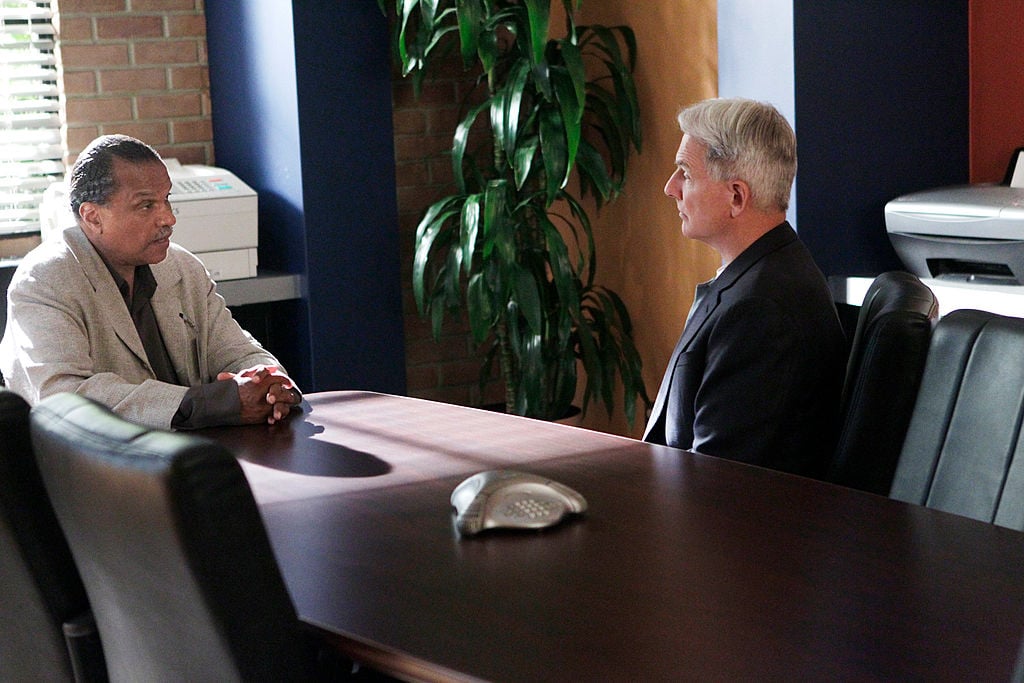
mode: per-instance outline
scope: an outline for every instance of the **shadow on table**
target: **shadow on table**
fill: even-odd
[[[293,422],[267,426],[263,429],[225,427],[208,430],[206,434],[226,447],[239,459],[271,469],[308,476],[347,478],[364,478],[385,475],[392,470],[392,466],[372,454],[316,439],[317,435],[323,432],[324,428],[311,422],[303,415],[301,421],[293,418]]]

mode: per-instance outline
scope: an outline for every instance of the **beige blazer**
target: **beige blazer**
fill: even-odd
[[[32,403],[58,392],[75,392],[99,401],[127,419],[145,425],[168,428],[187,388],[158,381],[149,363],[140,338],[111,274],[80,228],[74,226],[43,243],[26,256],[13,277],[8,292],[8,320],[0,351],[0,367],[7,385]],[[236,323],[201,262],[186,250],[172,243],[166,259],[151,267],[158,285],[151,305],[176,373],[191,386],[212,382],[220,371],[234,372],[258,364],[279,365],[278,361]]]

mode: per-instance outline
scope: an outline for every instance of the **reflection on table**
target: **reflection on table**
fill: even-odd
[[[1013,671],[1024,622],[1024,534],[794,476],[572,427],[420,400],[362,392],[337,392],[308,395],[303,412],[280,425],[206,430],[238,455],[250,480],[299,615],[348,654],[399,676],[426,680],[479,679],[508,681],[567,680],[1008,680]],[[583,518],[539,532],[491,532],[466,540],[456,533],[448,495],[462,479],[483,469],[520,468],[562,481],[585,495],[590,508]]]

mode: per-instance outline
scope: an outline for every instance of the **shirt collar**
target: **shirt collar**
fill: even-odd
[[[132,303],[131,299],[138,301],[149,301],[157,288],[156,280],[149,265],[137,265],[134,272],[134,295],[130,298],[127,281],[111,266],[103,256],[99,254],[102,261],[113,278],[115,283],[125,302],[130,308]]]

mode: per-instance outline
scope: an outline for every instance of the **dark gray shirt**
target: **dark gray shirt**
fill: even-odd
[[[148,265],[136,266],[134,277],[134,292],[130,291],[128,283],[107,264],[138,332],[151,367],[158,380],[184,386],[174,369],[154,314],[151,301],[158,285]],[[228,424],[240,424],[241,404],[235,380],[227,379],[188,388],[172,421],[172,427],[179,429],[197,429],[210,426]]]

